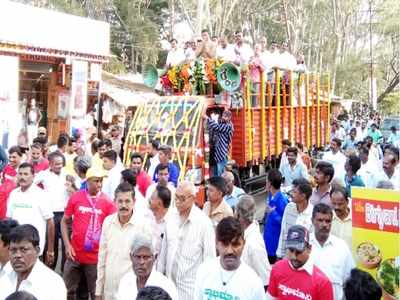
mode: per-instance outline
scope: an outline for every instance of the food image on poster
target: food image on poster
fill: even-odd
[[[391,299],[400,299],[400,290],[399,283],[400,269],[400,265],[396,264],[396,260],[394,258],[390,258],[383,261],[380,265],[377,271],[377,280],[386,294],[388,294],[384,296],[390,296],[384,298]]]
[[[382,289],[382,300],[400,300],[399,276],[400,276],[400,214],[400,192],[395,190],[380,189],[360,188],[352,188],[352,252],[358,268],[371,274],[376,280]]]
[[[370,242],[363,242],[356,248],[357,259],[365,268],[370,269],[376,268],[378,266],[382,259],[379,247]]]

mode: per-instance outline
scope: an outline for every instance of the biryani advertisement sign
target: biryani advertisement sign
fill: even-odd
[[[353,254],[356,259],[358,267],[370,273],[378,282],[382,288],[384,293],[384,299],[391,300],[400,298],[399,278],[400,268],[400,192],[391,190],[358,188],[352,188],[352,248]]]

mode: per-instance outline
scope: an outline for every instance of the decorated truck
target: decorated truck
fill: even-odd
[[[131,152],[137,151],[142,153],[147,161],[146,145],[153,139],[158,139],[160,143],[170,145],[174,150],[172,159],[180,168],[180,180],[187,179],[193,181],[198,188],[198,203],[201,207],[205,200],[205,182],[210,176],[210,143],[209,133],[205,117],[213,112],[231,111],[234,130],[229,157],[237,165],[244,188],[248,191],[252,190],[252,184],[262,189],[265,184],[265,174],[282,151],[282,140],[287,139],[292,142],[299,142],[309,149],[313,147],[322,147],[329,143],[329,103],[329,76],[312,73],[303,73],[274,69],[267,73],[257,68],[258,76],[254,76],[254,70],[249,67],[240,69],[232,64],[215,61],[203,63],[202,73],[198,62],[176,67],[161,76],[162,87],[164,96],[157,97],[139,106],[136,111],[126,140],[124,162],[129,165]],[[145,84],[153,87],[159,80],[157,70],[149,67],[144,73]]]

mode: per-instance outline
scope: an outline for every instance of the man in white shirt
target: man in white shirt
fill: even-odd
[[[216,57],[219,59],[221,59],[225,62],[234,62],[236,57],[235,53],[234,48],[230,43],[229,45],[227,39],[225,36],[221,36],[219,40],[219,45],[217,46],[216,53]]]
[[[314,207],[312,215],[312,220],[314,228],[314,232],[309,239],[312,246],[311,256],[314,261],[315,265],[319,267],[327,276],[331,281],[334,291],[334,300],[343,300],[343,286],[346,280],[350,275],[351,270],[355,267],[355,264],[350,250],[345,241],[331,234],[331,227],[333,215],[332,209],[327,204],[321,203]]]
[[[215,249],[215,236],[213,227],[209,218],[195,205],[196,193],[196,187],[190,182],[184,181],[178,185],[175,196],[177,211],[173,211],[167,221],[165,235],[162,243],[158,266],[159,271],[163,273],[175,283],[177,287],[180,300],[194,300],[194,283],[197,270],[201,263],[208,259],[216,256]]]
[[[352,215],[351,210],[349,206],[349,198],[346,191],[344,187],[340,186],[336,186],[330,191],[332,205],[334,212],[332,223],[331,233],[336,236],[344,240],[347,244],[350,250],[352,248]]]
[[[132,269],[125,274],[120,281],[116,300],[127,300],[136,299],[138,291],[146,286],[156,286],[161,288],[168,293],[172,300],[177,300],[183,298],[178,298],[178,294],[174,283],[164,275],[152,268],[156,259],[151,236],[144,233],[136,232],[131,241],[130,257]]]
[[[362,179],[365,184],[365,186],[370,188],[375,187],[374,182],[374,177],[379,171],[378,165],[373,161],[369,159],[369,149],[366,147],[361,147],[359,150],[359,155],[361,162],[361,167],[358,172]]]
[[[280,164],[279,170],[284,178],[284,187],[289,186],[290,186],[295,179],[304,178],[304,179],[308,179],[308,172],[306,167],[302,161],[298,159],[298,149],[295,147],[289,147],[286,152],[286,154],[288,162],[287,164],[283,163]]]
[[[261,37],[259,43],[260,44],[262,48],[261,59],[263,63],[263,66],[266,72],[268,73],[271,69],[274,63],[273,60],[274,58],[272,54],[268,49],[267,41],[266,37]]]
[[[271,67],[279,67],[279,60],[280,58],[279,47],[278,45],[274,40],[271,44],[270,52],[271,56],[271,60],[272,64]]]
[[[111,199],[113,199],[115,191],[121,181],[121,172],[123,169],[121,166],[117,165],[117,160],[118,154],[113,150],[107,150],[103,155],[103,168],[108,172],[107,176],[103,181],[102,191]]]
[[[11,265],[9,262],[9,242],[10,244],[9,236],[12,229],[18,226],[18,222],[16,220],[10,219],[3,219],[5,220],[0,220],[0,278],[11,271],[12,271]]]
[[[282,218],[282,222],[281,229],[278,246],[276,253],[277,257],[283,258],[286,253],[285,243],[286,236],[287,238],[289,228],[294,225],[300,225],[304,227],[309,231],[312,231],[311,214],[312,216],[313,205],[309,201],[310,197],[312,193],[312,187],[306,179],[301,178],[293,181],[292,186],[292,202],[289,202],[286,207]]]
[[[185,55],[182,49],[178,48],[176,39],[172,39],[170,42],[171,48],[167,56],[166,65],[167,69],[180,64],[185,60]]]
[[[117,188],[115,192],[115,202],[118,208],[118,212],[107,217],[103,223],[98,256],[97,272],[96,291],[95,290],[96,300],[112,300],[116,299],[117,291],[120,279],[130,270],[130,260],[129,253],[131,240],[136,233],[146,233],[152,236],[151,224],[148,220],[134,213],[135,197],[135,193],[131,185],[127,183],[122,183]]]
[[[239,65],[248,64],[251,58],[254,54],[252,48],[246,43],[244,43],[243,38],[243,34],[241,31],[237,31],[236,33],[235,31],[235,40],[236,42],[234,46],[234,51],[236,56],[235,63]]]
[[[245,194],[244,190],[234,185],[234,181],[235,179],[233,173],[229,171],[226,171],[221,175],[224,179],[226,183],[226,190],[227,188],[226,194],[223,199],[233,209],[231,210],[235,210],[235,208],[239,200],[240,196],[244,195]]]
[[[158,185],[164,186],[165,187],[169,189],[171,194],[171,207],[175,207],[175,198],[174,200],[175,190],[176,190],[174,185],[172,182],[168,182],[169,176],[169,172],[168,165],[166,164],[160,164],[157,168],[157,170],[158,182],[154,183],[154,182],[147,188],[146,193],[146,200],[149,202]]]
[[[255,219],[256,209],[256,205],[253,197],[249,195],[245,195],[240,198],[238,205],[237,203],[236,215],[244,231],[244,236],[245,244],[241,258],[244,263],[251,267],[262,281],[265,288],[268,285],[270,276],[271,268],[268,257],[263,238],[261,234],[258,222]]]
[[[45,259],[46,264],[51,265],[54,263],[54,242],[55,228],[53,218],[52,206],[49,198],[46,192],[34,184],[34,170],[32,165],[28,163],[22,163],[19,167],[17,177],[19,188],[17,188],[11,192],[8,201],[7,216],[16,220],[21,224],[31,224],[38,230],[40,238],[39,255],[43,254],[46,238],[46,227],[47,229],[47,249]]]
[[[27,291],[38,299],[43,300],[67,300],[67,294],[65,285],[61,277],[56,273],[44,265],[38,258],[40,250],[39,247],[40,240],[38,230],[32,225],[26,224],[15,227],[10,234],[10,244],[9,248],[10,260],[12,271],[0,278],[0,299],[4,299],[9,295],[17,291]]]
[[[68,198],[68,194],[66,184],[66,174],[63,168],[64,164],[64,158],[62,154],[56,151],[49,154],[48,158],[49,162],[49,169],[38,173],[34,178],[35,183],[42,186],[52,204],[52,209],[54,217],[55,232],[54,247],[54,263],[50,266],[54,271],[58,260],[59,241],[61,240],[62,246],[62,252],[61,269],[62,271],[66,258],[65,249],[61,234],[61,228],[60,224]]]
[[[145,169],[150,178],[153,178],[156,167],[160,164],[159,155],[158,153],[160,144],[157,140],[151,140],[149,144],[147,146],[147,157]]]
[[[374,178],[374,187],[378,186],[379,182],[384,181],[389,181],[392,183],[395,190],[400,190],[400,172],[398,168],[396,168],[397,163],[397,159],[395,155],[393,154],[386,154],[383,159],[383,161],[382,170],[375,175]]]
[[[263,285],[266,285],[246,263],[242,261],[241,257],[244,250],[245,243],[243,230],[238,220],[232,217],[228,217],[221,220],[216,229],[216,234],[217,242],[216,246],[219,254],[219,258],[210,259],[202,264],[198,270],[196,276],[194,296],[192,299],[197,300],[219,299],[264,300],[266,297]],[[215,295],[219,296],[217,299]]]
[[[185,58],[185,62],[189,62],[195,60],[196,58],[196,50],[197,44],[195,39],[193,39],[188,42],[188,46],[184,51]]]
[[[331,139],[336,138],[342,141],[343,142],[345,140],[346,136],[346,132],[342,126],[338,123],[336,123],[336,122],[332,124],[332,128]]]
[[[170,211],[172,211],[171,202],[172,194],[169,189],[161,185],[157,185],[153,193],[150,198],[150,209],[154,217],[153,227],[153,232],[155,239],[155,253],[157,257],[160,254],[162,241],[165,235],[165,230],[166,222],[171,214]]]
[[[322,160],[328,162],[332,164],[335,170],[333,178],[338,180],[343,183],[344,183],[343,179],[345,174],[345,170],[344,167],[346,160],[346,156],[340,151],[341,149],[342,142],[339,138],[335,138],[331,140],[330,146],[331,150],[325,153],[324,154]]]
[[[369,159],[375,164],[379,165],[380,158],[383,157],[382,151],[381,151],[380,147],[373,143],[373,140],[371,136],[367,136],[364,140],[365,143],[367,148],[369,149]]]
[[[297,65],[297,61],[294,55],[293,55],[289,52],[289,48],[287,42],[283,42],[281,46],[280,55],[281,68],[288,70],[293,70],[295,69]]]

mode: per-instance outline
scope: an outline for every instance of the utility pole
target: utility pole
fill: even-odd
[[[372,28],[372,12],[373,12],[372,8],[373,0],[369,0],[369,29],[370,51],[370,71],[370,93],[369,102],[375,110],[374,103],[375,102],[374,97],[375,93],[376,85],[373,78],[374,73],[373,66],[373,55]]]

